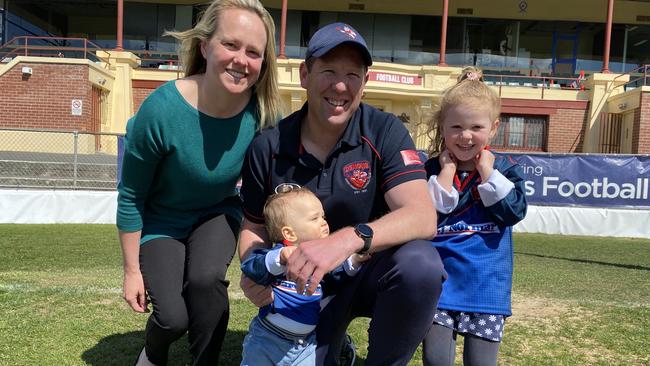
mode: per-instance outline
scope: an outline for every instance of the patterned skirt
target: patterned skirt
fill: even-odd
[[[437,309],[434,318],[434,323],[452,329],[457,332],[463,334],[470,334],[490,341],[501,342],[503,334],[505,319],[504,315],[487,314],[467,312],[449,310]]]

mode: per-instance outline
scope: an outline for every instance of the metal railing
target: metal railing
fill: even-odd
[[[584,79],[577,77],[547,76],[528,76],[517,74],[483,74],[486,84],[498,87],[499,96],[502,96],[502,87],[518,87],[537,88],[541,90],[541,99],[544,99],[545,91],[550,90],[585,90]]]
[[[0,47],[0,61],[9,62],[13,57],[20,56],[57,57],[66,58],[88,59],[94,62],[99,61],[108,64],[109,58],[98,56],[97,51],[109,51],[85,38],[49,37],[25,36],[19,36],[14,38]],[[146,68],[157,68],[161,70],[167,70],[180,72],[181,69],[176,52],[145,50],[123,50],[132,53],[139,57],[141,61],[141,67]]]
[[[50,37],[22,36],[17,36],[12,39],[0,47],[0,61],[5,62],[15,57],[20,56],[57,57],[88,59],[94,62],[102,62],[108,65],[108,58],[97,56],[97,51],[107,51],[86,38]]]
[[[622,86],[626,90],[633,89],[637,87],[646,86],[650,86],[650,64],[646,64],[634,69],[629,71],[614,78],[613,81],[615,81],[627,75],[629,76],[629,81],[621,85],[615,86],[618,87]]]
[[[118,153],[121,135],[109,133],[92,133],[75,131],[20,129],[4,129],[0,130],[0,188],[62,189],[83,190],[115,190],[118,182]]]

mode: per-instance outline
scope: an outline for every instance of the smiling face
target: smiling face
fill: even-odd
[[[217,29],[213,35],[208,41],[201,44],[201,52],[207,63],[206,71],[207,79],[215,82],[229,93],[240,94],[248,91],[257,81],[261,73],[267,36],[264,25],[260,17],[251,11],[240,9],[226,9],[220,16]]]
[[[295,240],[289,240],[296,243],[323,238],[329,235],[329,227],[327,223],[322,205],[319,199],[312,194],[299,194],[292,197],[286,208],[286,227],[292,230]]]
[[[451,152],[458,162],[459,169],[464,170],[474,170],[474,159],[479,153],[483,149],[488,145],[490,140],[497,132],[499,121],[497,120],[492,121],[490,117],[491,111],[488,107],[480,106],[474,103],[461,103],[449,107],[446,111],[442,120],[442,132],[446,148]]]
[[[305,63],[301,64],[300,70],[301,86],[307,90],[308,106],[309,104],[308,116],[310,123],[316,123],[344,129],[353,113],[357,110],[361,101],[365,84],[367,80],[367,70],[360,50],[355,46],[348,44],[342,44],[321,57],[314,60],[310,71]]]

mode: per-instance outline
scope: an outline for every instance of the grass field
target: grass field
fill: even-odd
[[[131,365],[141,346],[146,315],[131,312],[121,300],[121,257],[114,225],[0,225],[0,365]],[[500,356],[501,365],[650,365],[650,240],[517,234],[515,238],[515,273],[513,295],[513,316],[507,320]],[[221,365],[238,365],[242,342],[249,321],[257,311],[243,296],[238,287],[239,265],[235,262],[228,273],[231,281],[231,318]],[[367,319],[353,321],[350,331],[358,346],[361,366],[367,345],[365,334]],[[170,365],[182,365],[190,363],[185,340],[180,340],[171,350]],[[421,365],[419,352],[410,364]]]

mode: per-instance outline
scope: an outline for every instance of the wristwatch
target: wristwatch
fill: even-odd
[[[354,228],[356,235],[360,237],[364,241],[364,245],[362,249],[356,252],[358,254],[367,254],[371,246],[372,239],[374,234],[372,228],[366,224],[356,224]]]

